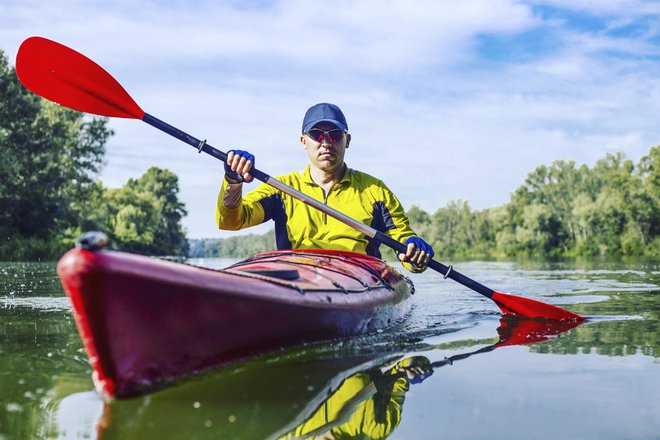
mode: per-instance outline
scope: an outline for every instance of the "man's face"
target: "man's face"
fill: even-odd
[[[318,141],[313,140],[310,136],[303,134],[301,137],[301,141],[308,154],[311,165],[321,170],[328,172],[334,171],[343,167],[345,151],[348,147],[350,140],[350,134],[342,134],[340,138],[335,142],[331,141],[327,135],[323,135],[322,139]],[[338,128],[330,122],[320,122],[312,128],[326,131]]]

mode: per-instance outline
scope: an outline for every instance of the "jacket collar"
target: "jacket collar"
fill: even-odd
[[[302,174],[302,182],[306,183],[306,184],[318,186],[312,179],[310,169],[310,165],[307,165]],[[339,184],[350,183],[353,173],[351,169],[344,163],[344,174],[342,178],[338,183]]]

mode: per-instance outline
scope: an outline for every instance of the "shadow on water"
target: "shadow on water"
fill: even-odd
[[[413,387],[418,387],[437,370],[475,355],[487,353],[501,347],[532,344],[549,340],[583,323],[539,321],[502,317],[497,331],[499,337],[495,342],[475,350],[469,350],[433,362],[422,354],[394,352],[359,356],[351,346],[342,358],[332,357],[320,347],[295,351],[258,359],[220,369],[176,387],[148,396],[130,400],[101,403],[92,392],[71,394],[59,403],[60,411],[66,411],[87,401],[89,412],[81,415],[83,420],[69,420],[70,424],[81,426],[97,417],[94,430],[100,439],[142,438],[240,438],[248,439],[313,438],[385,438],[393,432],[401,421],[406,393]],[[432,352],[437,346],[413,344],[414,348]],[[60,414],[57,419],[63,422],[67,419]],[[61,427],[70,431],[76,426]]]

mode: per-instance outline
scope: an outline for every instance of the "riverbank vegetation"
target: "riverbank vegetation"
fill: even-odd
[[[10,68],[4,53],[0,52],[0,260],[25,260],[54,259],[73,246],[77,238],[83,231],[98,230],[105,232],[113,243],[125,250],[149,254],[168,255],[185,255],[189,246],[180,222],[186,213],[183,204],[178,201],[178,177],[169,171],[151,167],[141,178],[129,180],[121,189],[105,188],[98,178],[103,162],[106,141],[113,135],[105,118],[92,118],[40,98],[27,90],[18,82],[14,69]]]
[[[198,239],[190,240],[190,247],[189,256],[192,258],[247,258],[261,252],[271,251],[276,249],[274,233],[275,232],[271,231],[264,234],[256,234],[238,235],[226,238],[216,239]]]
[[[654,146],[636,165],[619,153],[609,154],[591,167],[584,165],[578,166],[572,161],[557,161],[549,166],[540,166],[528,175],[524,183],[511,194],[510,202],[503,206],[481,210],[471,210],[467,202],[453,202],[431,214],[416,206],[408,211],[413,228],[444,255],[471,257],[494,256],[546,256],[633,255],[660,256],[660,146]]]

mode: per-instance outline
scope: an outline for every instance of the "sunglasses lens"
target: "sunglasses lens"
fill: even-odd
[[[318,129],[313,128],[308,131],[308,136],[314,140],[314,141],[319,142],[321,141],[324,135],[324,131],[319,129]]]
[[[337,142],[341,139],[343,135],[343,131],[340,129],[332,129],[328,131],[320,130],[322,129],[313,128],[308,131],[307,135],[317,142],[321,142],[326,135],[331,142]]]
[[[343,133],[342,130],[338,129],[333,129],[328,132],[329,139],[333,142],[338,142],[341,138]]]

